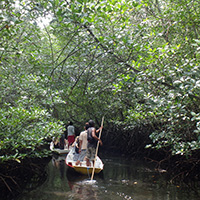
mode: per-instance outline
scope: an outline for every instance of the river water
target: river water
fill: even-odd
[[[168,177],[167,173],[160,173],[154,169],[154,165],[144,162],[128,159],[122,156],[116,156],[100,155],[104,164],[104,170],[99,174],[94,176],[94,181],[91,181],[89,176],[76,175],[69,170],[64,161],[65,157],[53,156],[47,167],[47,179],[38,187],[31,191],[26,191],[20,196],[18,200],[98,200],[139,200],[195,200],[200,199],[199,193],[194,187],[183,184],[172,184],[167,181]]]

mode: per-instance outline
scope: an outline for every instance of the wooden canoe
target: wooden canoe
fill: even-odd
[[[81,174],[86,175],[92,174],[93,166],[93,162],[91,162],[91,166],[89,167],[86,165],[86,161],[82,161],[79,165],[74,164],[77,162],[73,160],[74,154],[74,149],[72,149],[68,154],[65,161],[68,167],[69,167],[77,172]],[[100,173],[103,169],[104,165],[100,158],[97,156],[95,163],[95,169],[94,173]]]

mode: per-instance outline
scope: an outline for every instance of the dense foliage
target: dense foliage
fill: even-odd
[[[41,0],[32,1],[26,0],[12,1],[2,0],[1,5],[0,29],[1,45],[0,54],[1,120],[0,134],[1,142],[0,148],[4,150],[10,149],[11,156],[17,159],[23,157],[21,153],[26,146],[34,152],[35,147],[43,142],[45,138],[61,132],[64,123],[71,118],[80,128],[90,117],[100,124],[101,117],[106,114],[107,124],[111,123],[120,129],[132,130],[136,127],[142,127],[147,125],[154,127],[150,136],[152,143],[146,146],[159,149],[166,148],[174,154],[189,155],[200,148],[200,48],[200,2],[191,0],[140,0],[110,0],[106,1],[84,0],[70,0],[66,1],[58,0],[45,1]],[[40,27],[39,19],[43,20],[50,16],[50,24]],[[5,159],[4,153],[1,157]]]

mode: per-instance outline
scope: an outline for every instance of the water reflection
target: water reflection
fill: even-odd
[[[81,175],[77,173],[70,168],[68,168],[66,174],[68,181],[69,186],[71,190],[71,195],[69,196],[73,199],[88,200],[94,200],[99,199],[98,193],[99,193],[98,183],[96,180],[103,180],[103,172],[97,175],[95,175],[95,180],[91,181],[91,177],[86,175]]]
[[[72,188],[72,195],[71,195],[74,199],[87,200],[94,200],[99,199],[98,196],[98,187],[94,185],[90,185],[83,182],[84,183],[79,182],[79,183],[74,184]]]
[[[53,155],[52,158],[52,165],[60,171],[60,178],[63,179],[64,179],[65,171],[65,160],[66,156]]]
[[[18,200],[68,200],[66,199],[75,200],[113,200],[111,199],[119,200],[123,199],[134,200],[186,200],[190,199],[195,200],[199,199],[199,196],[191,191],[183,189],[177,185],[167,184],[166,180],[168,175],[159,173],[150,165],[146,163],[139,162],[121,157],[105,156],[107,155],[101,156],[106,168],[98,175],[94,175],[95,182],[90,182],[90,177],[81,175],[76,173],[67,167],[65,163],[65,156],[60,157],[55,155],[47,167],[48,178],[40,187],[33,191],[24,193]]]

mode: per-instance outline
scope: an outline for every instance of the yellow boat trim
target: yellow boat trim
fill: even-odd
[[[92,174],[92,172],[93,168],[91,167],[88,168],[79,166],[75,166],[73,167],[76,172],[80,173],[85,175]],[[103,170],[100,168],[95,168],[95,172],[94,170],[95,173],[99,173]]]

